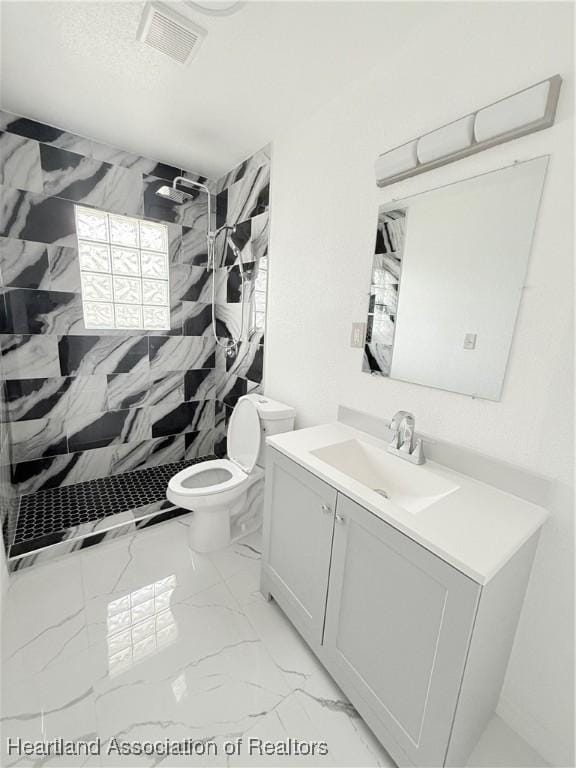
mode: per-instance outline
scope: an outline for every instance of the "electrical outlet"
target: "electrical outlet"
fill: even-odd
[[[465,350],[474,350],[476,346],[477,338],[477,334],[473,333],[467,333],[464,338],[464,342],[463,346]]]
[[[365,343],[366,331],[366,323],[360,323],[353,323],[352,326],[350,346],[354,348],[363,348]]]

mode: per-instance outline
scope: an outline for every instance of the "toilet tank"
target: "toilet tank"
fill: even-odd
[[[259,453],[257,461],[257,465],[264,469],[265,465],[266,437],[276,434],[293,430],[295,417],[295,409],[287,405],[271,399],[261,394],[251,394],[243,397],[242,399],[248,399],[252,401],[256,407],[260,418],[261,440]]]

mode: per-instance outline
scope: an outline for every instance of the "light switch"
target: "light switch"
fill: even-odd
[[[474,350],[476,346],[477,334],[473,333],[465,334],[463,347],[467,350]]]
[[[366,323],[353,323],[352,328],[350,346],[354,348],[363,348],[364,346],[366,334]]]

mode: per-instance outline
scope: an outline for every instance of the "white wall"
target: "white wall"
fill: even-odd
[[[267,394],[297,407],[299,427],[335,419],[338,403],[388,417],[401,407],[415,412],[420,430],[506,460],[559,480],[553,518],[543,532],[500,704],[500,712],[550,763],[571,766],[573,651],[573,516],[570,487],[573,477],[572,415],[573,411],[573,254],[572,250],[573,96],[572,7],[566,3],[423,3],[420,27],[383,30],[382,61],[363,81],[319,109],[310,119],[276,139],[273,146],[269,296],[265,382]],[[349,348],[350,323],[365,319],[378,204],[549,152],[551,157],[529,270],[501,402],[490,402],[361,373],[362,350]],[[373,165],[377,154],[558,72],[565,78],[554,128],[511,142],[383,190],[375,187]],[[403,35],[403,47],[389,62],[386,58],[386,35]]]

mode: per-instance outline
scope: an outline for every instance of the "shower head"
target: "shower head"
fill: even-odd
[[[184,203],[186,199],[194,197],[194,193],[175,188],[174,186],[162,185],[156,192],[157,195],[163,198],[179,204]]]
[[[158,188],[155,193],[159,196],[170,201],[181,204],[188,199],[195,199],[198,195],[200,190],[204,191],[208,197],[208,206],[210,210],[210,190],[205,184],[182,176],[178,176],[173,180],[172,185],[165,184]],[[190,187],[191,191],[181,188],[186,186]]]

